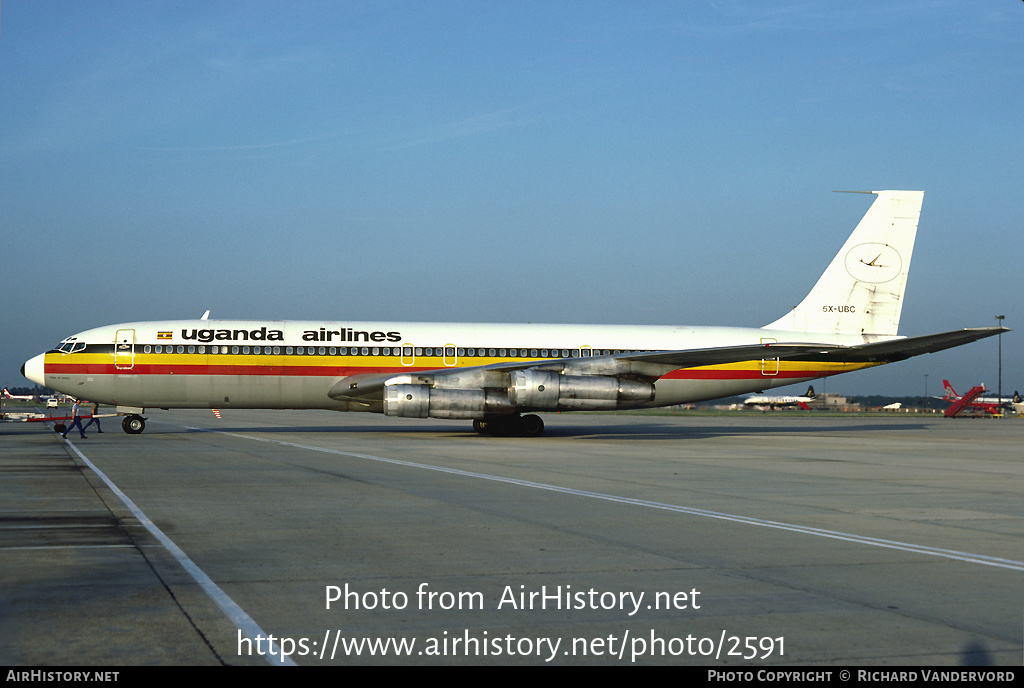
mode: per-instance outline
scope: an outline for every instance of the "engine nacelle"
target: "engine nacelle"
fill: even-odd
[[[655,396],[655,389],[653,384],[610,376],[588,375],[581,376],[563,375],[553,371],[527,369],[512,371],[508,397],[514,406],[529,409],[603,410],[634,406],[651,401]]]
[[[385,386],[384,405],[384,413],[388,416],[459,419],[479,419],[488,416],[514,413],[515,409],[509,401],[506,395],[499,391],[480,389],[440,389],[421,384],[394,384]]]

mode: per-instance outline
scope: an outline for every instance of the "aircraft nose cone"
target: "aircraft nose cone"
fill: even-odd
[[[24,363],[20,371],[23,376],[41,386],[45,386],[45,375],[44,360],[45,354],[39,354]]]

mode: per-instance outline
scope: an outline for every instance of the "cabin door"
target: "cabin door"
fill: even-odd
[[[135,333],[134,329],[122,329],[117,331],[114,344],[114,358],[115,368],[119,370],[129,370],[133,368],[134,360]]]
[[[780,358],[761,359],[761,374],[764,376],[777,376],[779,373]],[[777,343],[777,340],[773,338],[763,338],[759,341],[763,344],[768,344]]]

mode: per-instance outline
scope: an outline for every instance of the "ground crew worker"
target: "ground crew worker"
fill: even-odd
[[[82,439],[86,438],[82,424],[79,409],[80,402],[76,399],[74,402],[72,409],[72,424],[62,433],[62,437],[66,439],[67,437],[67,433],[77,426],[81,435]]]
[[[92,416],[86,424],[82,428],[83,434],[85,429],[95,423],[97,427],[97,433],[101,433],[103,432],[100,425],[100,421],[97,416],[98,412],[98,402],[93,402],[91,412]]]

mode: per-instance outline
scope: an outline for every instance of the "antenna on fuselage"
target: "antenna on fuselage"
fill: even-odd
[[[205,311],[205,312],[201,318],[201,320],[208,320],[210,314],[210,310],[209,309]]]

